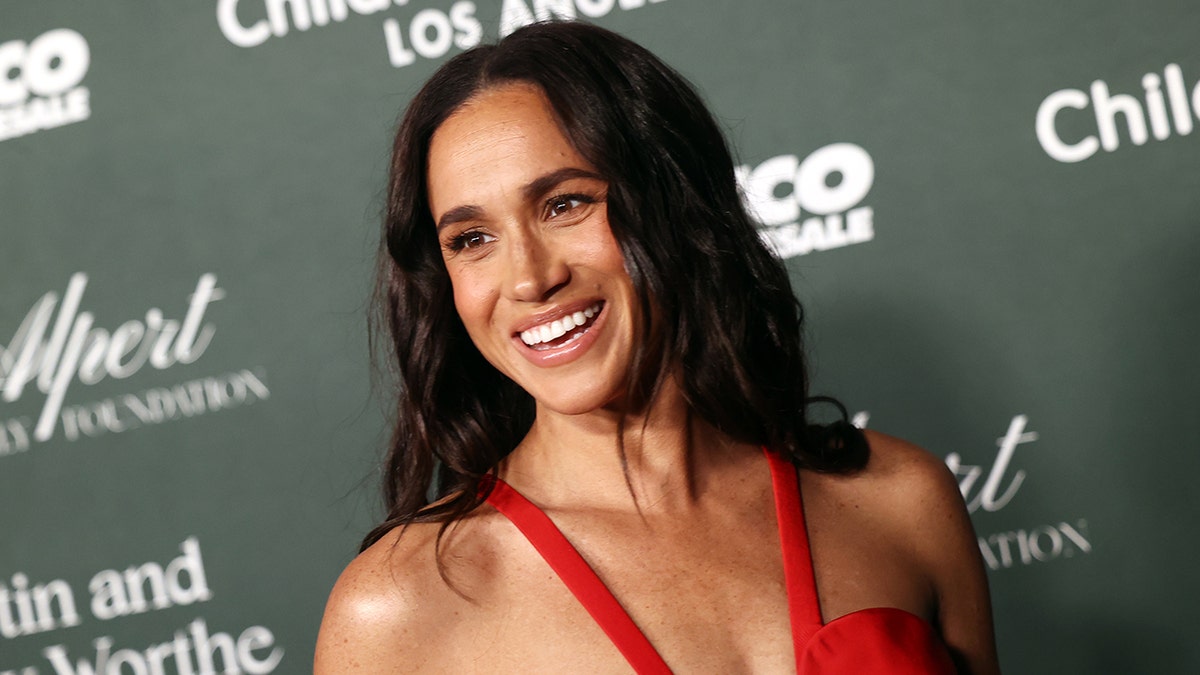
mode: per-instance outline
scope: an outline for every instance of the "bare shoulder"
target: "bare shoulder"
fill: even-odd
[[[881,502],[879,506],[902,517],[910,525],[924,528],[932,524],[929,519],[939,521],[956,521],[965,515],[962,504],[962,498],[955,478],[942,460],[919,446],[895,437],[869,430],[864,430],[870,449],[870,459],[861,477],[864,489]]]
[[[975,542],[968,516],[954,476],[941,459],[915,444],[874,431],[863,430],[870,448],[869,462],[862,470],[849,474],[813,474],[808,477],[814,495],[824,503],[836,505],[837,526],[857,533],[902,556],[904,562],[921,570],[925,577],[936,578],[944,570],[948,555],[952,552],[958,557],[971,555]]]
[[[955,478],[940,458],[913,444],[878,432],[866,431],[871,453],[868,465],[859,478],[861,484],[856,491],[865,505],[887,522],[887,529],[903,549],[911,551],[915,565],[924,572],[933,590],[937,607],[937,625],[963,673],[997,673],[990,599],[984,570],[975,534]]]
[[[487,559],[487,527],[478,527],[480,518],[469,518],[449,527],[440,543],[443,561],[451,564],[438,571],[438,534],[442,525],[424,521],[391,531],[349,563],[331,592],[320,627],[313,667],[315,675],[335,675],[361,673],[414,673],[445,670],[445,664],[435,660],[450,650],[437,649],[464,632],[454,629],[472,616],[472,604],[466,597],[486,592],[488,566],[477,562]],[[441,572],[449,573],[454,588],[447,584]],[[467,561],[470,565],[456,565],[455,561]],[[470,536],[462,536],[465,527]]]
[[[882,530],[908,540],[919,531],[928,531],[931,521],[955,521],[963,519],[962,499],[953,475],[942,460],[915,444],[871,430],[863,430],[870,449],[868,464],[862,470],[848,474],[810,473],[807,477],[812,486],[828,499],[852,511],[863,520],[879,526]]]
[[[438,618],[427,609],[437,573],[433,552],[439,525],[415,524],[403,529],[394,529],[355,558],[340,575],[328,599],[318,638],[314,667],[316,675],[330,673],[358,673],[411,672],[420,657],[423,634],[431,621],[436,622]]]

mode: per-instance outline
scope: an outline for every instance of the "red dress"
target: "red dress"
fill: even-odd
[[[776,453],[768,452],[778,525],[781,539],[790,617],[798,675],[815,675],[837,673],[906,675],[952,675],[956,671],[942,640],[928,623],[911,613],[897,608],[875,608],[860,610],[823,624],[821,619],[795,467]],[[544,512],[498,478],[487,501],[510,520],[525,535],[639,674],[668,674],[672,671],[597,575]]]

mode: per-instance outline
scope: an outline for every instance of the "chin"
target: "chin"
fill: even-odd
[[[544,390],[529,393],[534,397],[538,412],[547,412],[567,416],[576,416],[599,412],[610,413],[614,408],[616,403],[624,398],[619,391],[612,390],[606,391],[591,391],[575,389],[568,391],[548,391]]]

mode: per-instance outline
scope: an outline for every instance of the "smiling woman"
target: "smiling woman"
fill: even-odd
[[[800,311],[782,265],[764,246],[742,205],[729,152],[717,124],[685,80],[643,48],[603,29],[576,23],[549,23],[521,29],[497,44],[467,51],[442,67],[413,100],[396,135],[380,266],[379,314],[397,381],[396,424],[383,473],[388,516],[369,536],[331,594],[318,644],[316,673],[465,672],[788,672],[990,673],[996,670],[987,590],[977,547],[956,484],[939,460],[899,440],[858,431],[843,418],[830,425],[810,424]]]
[[[455,307],[472,342],[490,364],[532,396],[539,407],[563,413],[584,413],[610,404],[622,394],[625,371],[631,357],[638,303],[618,245],[609,226],[605,204],[608,184],[560,132],[552,107],[536,86],[512,82],[478,94],[440,125],[431,141],[427,184],[431,212],[437,222],[443,257],[453,289]]]

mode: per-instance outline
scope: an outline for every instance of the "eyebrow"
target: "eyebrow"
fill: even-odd
[[[526,200],[531,200],[541,196],[556,186],[568,180],[580,178],[604,181],[601,176],[593,172],[578,168],[570,167],[565,167],[548,173],[533,180],[521,188],[521,193]],[[483,216],[484,211],[481,207],[474,205],[463,205],[452,208],[442,215],[437,224],[438,231],[456,223],[479,219]]]
[[[533,199],[541,196],[559,184],[568,180],[580,178],[599,180],[603,180],[601,176],[593,172],[582,169],[570,167],[566,167],[551,172],[532,181],[522,188],[522,194],[527,199]]]
[[[437,231],[440,231],[449,226],[461,222],[479,219],[483,213],[481,207],[470,205],[465,205],[453,208],[446,212],[437,223]]]

